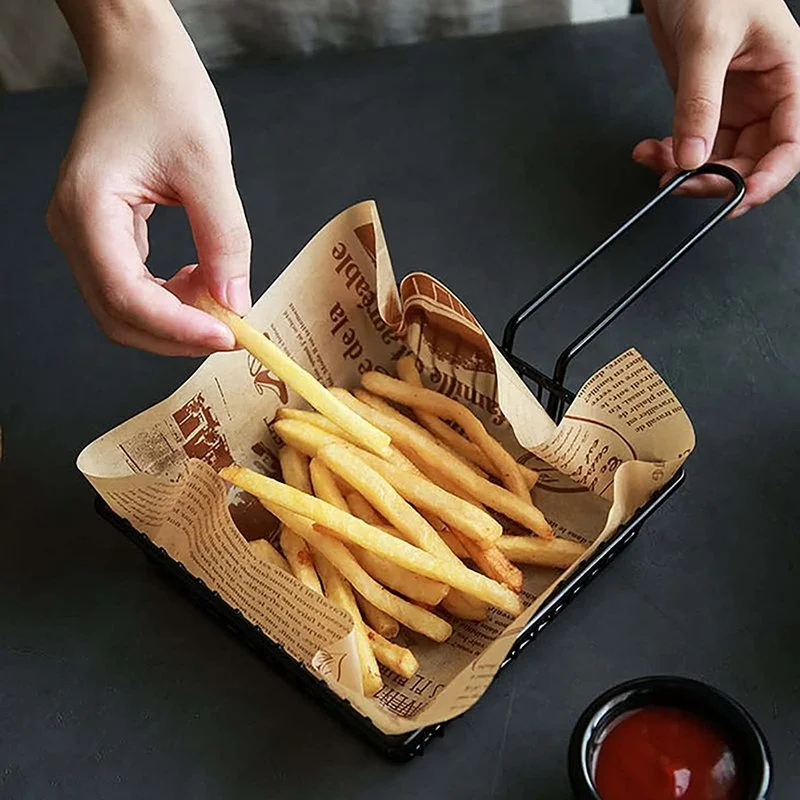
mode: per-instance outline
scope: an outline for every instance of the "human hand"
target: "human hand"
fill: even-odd
[[[739,215],[775,196],[800,172],[800,30],[783,0],[642,0],[653,38],[676,97],[672,137],[640,141],[633,152],[633,159],[661,174],[661,186],[682,169],[692,169],[710,160],[734,167],[746,180],[746,197],[731,216]],[[730,190],[728,182],[716,176],[699,176],[684,183],[675,193],[697,196],[724,195]]]
[[[168,2],[161,0],[133,0],[129,3],[89,3],[93,8],[114,9],[109,16],[86,14],[87,3],[73,3],[77,24],[73,27],[87,66],[89,88],[47,215],[48,228],[68,259],[82,295],[104,333],[117,343],[167,355],[199,355],[236,346],[230,329],[190,304],[201,291],[208,290],[218,301],[241,314],[249,309],[250,234],[234,178],[227,128],[217,94],[189,38]],[[186,266],[166,282],[152,275],[145,264],[148,254],[147,222],[156,205],[183,205],[190,221],[199,265]]]

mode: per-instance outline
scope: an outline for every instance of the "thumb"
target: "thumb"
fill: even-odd
[[[673,129],[673,153],[676,163],[683,169],[694,169],[705,163],[710,156],[719,126],[725,78],[733,53],[726,43],[714,37],[697,36],[684,43],[678,54],[678,81]]]
[[[223,171],[211,169],[194,181],[181,192],[181,199],[188,215],[198,257],[198,276],[215,299],[238,314],[244,314],[250,309],[251,303],[249,276],[250,271],[251,237],[231,166],[226,164]]]

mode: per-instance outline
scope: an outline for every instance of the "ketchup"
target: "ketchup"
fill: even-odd
[[[675,708],[653,706],[634,711],[614,723],[600,744],[594,775],[596,788],[602,800],[740,800],[741,796],[733,753],[728,745],[711,726],[691,713]]]

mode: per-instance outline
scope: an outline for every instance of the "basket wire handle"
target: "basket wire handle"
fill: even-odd
[[[511,317],[504,330],[502,349],[508,354],[512,354],[517,331],[520,325],[564,287],[631,227],[656,206],[676,188],[696,175],[711,174],[725,178],[734,186],[734,193],[647,275],[618,300],[599,317],[558,356],[553,373],[553,381],[563,387],[568,365],[577,354],[643,294],[731,211],[740,203],[745,194],[745,182],[738,172],[724,165],[710,163],[690,171],[683,171],[677,175],[615,231],[580,260],[570,267]],[[559,418],[564,399],[550,393],[548,412],[553,418]]]

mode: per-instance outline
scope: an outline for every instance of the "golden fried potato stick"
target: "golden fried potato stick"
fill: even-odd
[[[312,520],[294,513],[279,505],[267,502],[263,504],[276,516],[297,531],[315,550],[320,552],[334,565],[360,595],[405,626],[437,642],[443,642],[452,634],[452,628],[448,623],[428,610],[407,601],[391,593],[368,575],[341,541],[328,534],[325,530],[319,531]]]
[[[482,547],[489,547],[501,537],[503,531],[501,524],[488,514],[471,503],[456,496],[441,488],[432,481],[395,468],[387,462],[365,451],[357,451],[350,446],[349,451],[383,478],[407,501],[421,510],[431,512],[446,523],[450,528],[458,530]]]
[[[463,591],[515,616],[522,610],[520,599],[508,588],[464,566],[440,540],[442,546],[455,561],[446,561],[389,534],[319,499],[241,466],[231,465],[219,471],[220,477],[258,497],[274,513],[273,508],[280,507],[312,520],[316,529],[371,551],[411,571]],[[290,524],[293,530],[308,541],[308,537]],[[367,598],[381,607],[372,597]],[[392,614],[399,621],[403,621],[396,614]],[[285,515],[275,514],[282,519]]]
[[[423,427],[379,396],[366,391],[361,399],[373,408],[391,417],[400,422],[414,426],[420,432],[426,431]],[[452,457],[457,459],[482,477],[487,477],[487,473],[479,466],[466,458],[448,446],[446,443],[439,441],[440,446],[449,452]],[[357,397],[359,390],[354,390]]]
[[[296,363],[276,345],[260,332],[233,312],[222,306],[208,294],[204,292],[195,303],[198,308],[223,322],[231,329],[238,344],[246,350],[311,405],[332,421],[349,432],[364,448],[383,456],[390,443],[389,437],[342,405],[315,378]]]
[[[562,569],[570,567],[587,549],[584,545],[562,538],[556,538],[546,541],[536,537],[512,535],[503,535],[496,545],[512,562]]]
[[[292,573],[304,584],[318,593],[322,594],[322,587],[315,569],[315,563],[306,542],[286,525],[281,525],[279,539],[281,548],[291,568]]]
[[[457,591],[451,591],[440,606],[454,617],[470,621],[481,621],[487,618],[489,611],[489,605],[474,598]]]
[[[458,537],[455,536],[454,532],[447,528],[439,531],[442,538],[456,556],[462,559],[469,559],[470,555]]]
[[[407,679],[413,677],[419,669],[419,664],[413,653],[409,649],[399,646],[388,641],[376,631],[367,628],[367,635],[377,660],[397,674]]]
[[[312,555],[305,541],[283,524],[280,529],[279,540],[281,548],[291,568],[292,573],[303,583],[318,593],[322,594],[322,587],[316,572]],[[280,449],[278,454],[284,483],[308,494],[312,493],[309,471],[308,460],[303,454],[293,448],[287,446]]]
[[[473,498],[496,510],[544,538],[552,538],[553,532],[541,511],[505,489],[482,478],[451,457],[426,430],[424,436],[412,428],[382,414],[344,390],[332,389],[338,399],[388,433],[392,436],[394,445],[406,453],[413,453],[431,467],[439,471]]]
[[[284,556],[269,542],[265,539],[257,539],[249,542],[251,549],[259,558],[276,567],[286,572],[291,573],[292,571]]]
[[[434,528],[403,497],[383,475],[395,472],[393,480],[404,484],[405,488],[420,487],[428,491],[422,495],[427,498],[446,498],[446,493],[429,483],[425,488],[423,479],[392,467],[376,457],[377,469],[367,462],[354,447],[331,444],[320,449],[318,456],[329,468],[366,498],[371,505],[409,542],[432,554],[446,559],[453,555]],[[448,511],[445,506],[429,509],[443,516]],[[457,498],[452,498],[453,505],[457,502]],[[386,464],[386,470],[382,470],[382,464]]]
[[[318,412],[314,411],[287,407],[282,407],[277,410],[276,419],[281,420],[290,419],[308,423],[313,425],[332,435],[336,436],[353,444],[360,446],[357,440],[346,431]]]
[[[315,562],[325,588],[325,596],[334,604],[349,614],[353,620],[357,649],[357,654],[361,670],[364,695],[372,697],[383,685],[375,654],[365,625],[350,586],[331,563],[321,553],[315,552]]]
[[[363,548],[351,546],[351,550],[359,563],[372,577],[388,588],[405,596],[414,601],[427,606],[435,606],[444,598],[449,588],[445,584],[431,580],[404,569]],[[348,505],[335,482],[334,474],[318,456],[311,463],[311,473],[314,491],[317,497],[346,512],[351,513]]]
[[[346,494],[345,499],[351,514],[358,517],[369,524],[381,527],[388,524],[386,520],[377,512],[361,494],[355,491],[351,491]]]
[[[285,443],[295,448],[308,457],[314,457],[322,446],[329,443],[348,444],[348,440],[333,433],[328,429],[309,422],[291,417],[284,417],[274,422],[272,427]],[[419,472],[416,466],[396,448],[389,446],[385,459],[399,469],[404,469],[408,471]]]
[[[531,503],[530,494],[522,478],[515,460],[495,438],[491,436],[477,417],[468,409],[455,400],[437,392],[425,388],[415,387],[395,378],[374,371],[362,374],[361,382],[365,389],[384,398],[452,420],[461,426],[471,441],[479,446],[500,473],[502,482],[508,489],[527,503]]]
[[[423,426],[462,457],[478,466],[486,472],[496,477],[501,478],[500,472],[479,446],[465,438],[439,417],[416,407],[413,411]],[[405,356],[397,361],[397,372],[400,379],[414,387],[425,388],[418,370],[413,356]],[[532,489],[539,477],[538,473],[524,465],[517,463],[517,467],[528,490]]]
[[[483,620],[488,616],[488,604],[453,589],[451,589],[441,602],[441,606],[452,615],[459,618],[475,621]],[[346,499],[352,513],[367,522],[381,527],[385,521],[360,494],[353,492],[347,495]],[[453,550],[452,542],[463,550],[464,557],[470,557],[449,529],[435,517],[429,520],[442,537],[443,541]]]
[[[512,563],[500,549],[496,546],[484,549],[477,546],[471,541],[457,531],[452,532],[467,551],[471,560],[484,574],[505,585],[516,593],[520,593],[523,587],[524,577],[522,571]]]
[[[285,483],[309,494],[313,494],[309,468],[309,458],[292,446],[285,446],[278,449],[278,455],[282,477]]]
[[[358,593],[356,599],[363,616],[366,624],[375,631],[387,639],[394,639],[399,633],[400,627],[398,621],[371,603]]]

